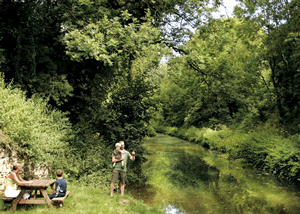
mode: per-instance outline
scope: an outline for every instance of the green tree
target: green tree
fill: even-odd
[[[236,13],[238,16],[246,18],[261,25],[267,31],[267,36],[265,39],[264,44],[268,51],[260,57],[267,60],[271,69],[269,79],[272,86],[272,91],[274,95],[274,108],[273,112],[278,115],[279,123],[284,125],[286,129],[296,134],[299,130],[299,124],[300,122],[298,105],[300,100],[299,93],[299,42],[299,12],[299,1],[276,1],[278,0],[268,1],[261,0],[259,1],[240,1],[242,2],[241,6],[236,8]]]
[[[167,98],[162,98],[164,103],[168,103],[165,108],[166,114],[171,115],[176,118],[176,123],[171,122],[171,125],[204,126],[214,126],[220,123],[224,124],[232,124],[232,122],[241,122],[245,119],[246,115],[251,115],[249,123],[254,122],[251,120],[259,118],[258,110],[260,107],[256,100],[264,100],[260,90],[266,90],[263,80],[263,71],[267,68],[263,62],[257,61],[263,51],[262,43],[265,33],[258,25],[235,18],[229,19],[211,19],[206,25],[199,27],[194,36],[187,44],[186,46],[179,49],[183,55],[170,62],[170,69],[175,73],[167,91]]]
[[[52,104],[59,105],[63,104],[72,94],[72,86],[69,84],[65,70],[67,65],[64,62],[64,55],[63,48],[57,40],[61,30],[60,21],[61,15],[58,6],[58,1],[46,1],[41,0],[33,1],[17,1],[6,1],[0,3],[0,16],[1,20],[0,29],[1,27],[0,36],[2,38],[0,42],[0,48],[3,49],[3,54],[6,59],[2,66],[2,69],[8,82],[14,79],[14,85],[21,88],[28,93],[29,98],[34,94],[38,94],[46,98],[49,97]]]

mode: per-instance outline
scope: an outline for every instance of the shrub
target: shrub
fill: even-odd
[[[49,108],[46,102],[34,96],[32,99],[26,99],[25,93],[18,89],[12,89],[10,85],[5,85],[3,76],[1,74],[0,79],[0,132],[6,137],[5,141],[0,142],[0,146],[8,151],[12,154],[12,151],[16,152],[18,157],[33,166],[38,163],[41,167],[54,168],[64,166],[66,154],[68,150],[68,142],[72,137],[71,126],[65,114],[64,114],[57,110]]]
[[[268,154],[266,158],[264,163],[264,167],[267,171],[271,172],[276,175],[280,178],[288,178],[289,180],[296,181],[300,176],[300,154],[299,147],[290,139],[286,139],[279,137],[278,137],[273,145],[273,146],[268,148]]]
[[[192,126],[187,129],[186,130],[184,133],[184,139],[185,139],[191,142],[195,142],[196,140],[196,132],[197,128],[193,126]]]
[[[165,133],[166,131],[166,134],[173,136],[177,136],[177,134],[178,128],[176,127],[167,127]]]

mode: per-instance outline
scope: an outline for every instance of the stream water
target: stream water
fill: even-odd
[[[241,160],[230,161],[224,158],[218,153],[205,149],[200,146],[172,137],[164,135],[159,135],[148,140],[144,144],[150,154],[146,156],[147,162],[143,164],[143,172],[149,178],[145,185],[129,190],[136,198],[142,199],[149,204],[163,204],[167,213],[212,213],[217,214],[221,213],[232,214],[260,214],[258,213],[283,214],[287,213],[296,214],[300,213],[300,191],[291,186],[282,186],[270,175],[261,172],[246,164]]]

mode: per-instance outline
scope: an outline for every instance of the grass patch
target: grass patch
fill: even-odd
[[[34,213],[53,214],[58,212],[63,213],[91,213],[108,214],[106,213],[115,214],[120,214],[118,213],[127,214],[125,213],[132,214],[136,213],[145,214],[157,214],[164,213],[164,208],[159,205],[150,206],[145,204],[142,200],[135,200],[132,196],[127,194],[125,189],[125,196],[121,197],[119,193],[115,193],[113,197],[110,196],[110,191],[106,189],[87,187],[81,186],[83,187],[75,186],[69,183],[68,190],[71,191],[70,195],[64,201],[65,205],[61,208],[55,208],[51,210],[45,205],[27,205],[27,210],[20,210],[18,205],[18,214],[27,213]],[[4,205],[3,201],[1,201],[0,208],[0,213],[10,213],[8,210],[11,205]]]

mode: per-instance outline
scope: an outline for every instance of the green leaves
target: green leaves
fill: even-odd
[[[94,59],[110,66],[120,63],[120,61],[125,61],[138,58],[140,56],[141,52],[146,46],[146,44],[150,45],[160,41],[159,37],[160,35],[159,31],[151,26],[150,21],[141,24],[137,19],[131,17],[131,16],[128,12],[124,12],[121,17],[116,17],[112,19],[105,17],[101,20],[94,23],[89,23],[81,30],[76,29],[67,33],[66,34],[63,40],[66,45],[68,51],[66,52],[75,60],[80,61],[84,59]],[[131,20],[130,24],[122,25],[123,22],[128,22],[129,18]],[[152,17],[148,17],[149,21]]]
[[[299,42],[299,1],[278,1],[280,0],[266,1],[262,0],[260,1],[252,2],[242,1],[244,4],[244,11],[243,16],[245,16],[261,25],[265,29],[268,34],[263,42],[265,46],[266,52],[261,53],[261,58],[269,63],[271,71],[267,78],[266,85],[270,80],[270,90],[272,93],[270,99],[274,100],[273,105],[277,107],[269,110],[278,115],[278,119],[281,124],[284,124],[285,128],[292,133],[298,133],[299,129],[298,125],[300,121],[298,117],[299,113],[297,106],[300,100],[298,87],[299,85]]]
[[[166,89],[162,90],[161,100],[165,105],[165,118],[174,125],[214,126],[220,123],[230,124],[237,120],[243,120],[251,110],[259,107],[258,103],[253,101],[260,95],[260,91],[263,86],[260,77],[260,73],[265,69],[263,65],[258,62],[260,55],[256,53],[263,52],[262,48],[262,44],[265,34],[259,26],[250,22],[234,18],[229,19],[222,19],[216,20],[212,19],[206,24],[198,28],[194,36],[186,45],[180,48],[184,56],[173,59],[169,64],[171,76],[166,82],[170,82],[167,86],[170,90]]]
[[[9,150],[16,152],[18,156],[21,160],[29,161],[31,165],[39,164],[48,168],[57,166],[61,162],[62,162],[68,152],[68,142],[72,137],[71,127],[66,115],[56,110],[50,110],[45,101],[43,101],[39,98],[26,99],[24,92],[18,89],[12,89],[11,86],[6,86],[4,83],[3,76],[1,76],[0,82],[0,129],[2,134],[8,138]],[[0,144],[1,147],[8,147],[4,144]]]

